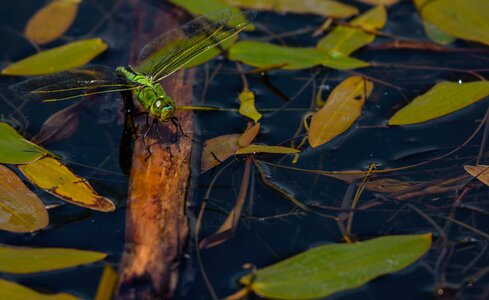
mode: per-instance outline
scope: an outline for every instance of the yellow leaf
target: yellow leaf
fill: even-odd
[[[286,147],[280,146],[275,146],[259,145],[253,144],[242,148],[236,151],[237,156],[238,155],[249,154],[261,153],[280,154],[291,154],[298,153],[301,151],[300,150],[293,148]]]
[[[43,228],[47,226],[49,221],[49,217],[45,206],[37,196],[27,188],[14,172],[4,166],[0,165],[0,229],[15,232],[32,232]]]
[[[388,122],[388,125],[407,125],[420,123],[431,120],[435,118],[443,116],[461,109],[470,105],[488,96],[489,94],[489,81],[476,81],[467,83],[445,82],[441,82],[437,84],[424,94],[417,97],[407,105],[394,114]]]
[[[80,0],[54,0],[42,8],[33,15],[27,24],[24,31],[25,36],[34,43],[41,44],[46,44],[62,36],[72,24],[78,11],[78,7]]]
[[[337,1],[329,0],[310,0],[306,1],[290,0],[279,0],[281,1],[273,0],[222,0],[220,1],[230,5],[249,9],[264,10],[285,13],[291,12],[294,13],[301,13],[305,14],[308,13],[325,16],[325,17],[342,18],[349,17],[358,13],[358,9],[356,7],[341,3]]]
[[[361,111],[366,99],[371,93],[373,89],[373,83],[359,76],[352,76],[340,83],[331,93],[324,107],[312,116],[308,137],[309,143],[313,148],[328,142],[338,135],[347,130],[361,114]]]
[[[481,43],[489,45],[489,1],[485,0],[472,0],[468,1],[452,0],[435,1],[429,0],[413,0],[416,6],[423,19],[435,25],[444,32],[458,38]]]
[[[238,141],[241,135],[239,134],[228,134],[208,139],[210,140],[205,141],[202,153],[201,164],[201,172],[205,172],[210,169],[218,165],[225,160],[234,154],[238,149]]]
[[[40,52],[10,65],[3,69],[1,74],[6,75],[33,76],[55,73],[84,65],[101,53],[107,49],[107,45],[101,38],[94,38],[70,43],[65,45],[48,50]]]
[[[118,273],[110,265],[106,265],[104,268],[103,274],[98,286],[96,295],[94,300],[109,300],[113,299],[113,296],[118,279]]]
[[[375,5],[385,5],[387,6],[395,4],[399,2],[399,0],[357,0],[357,1],[368,4]]]
[[[46,294],[40,293],[34,290],[10,281],[0,279],[0,299],[21,300],[29,300],[33,299],[38,300],[77,300],[78,298],[72,295],[66,293],[52,294]]]
[[[239,113],[244,116],[251,118],[256,123],[259,121],[262,116],[256,109],[255,104],[255,97],[253,92],[248,90],[245,90],[240,93],[239,97],[240,103]]]
[[[249,145],[255,138],[259,131],[260,127],[260,123],[258,123],[243,133],[240,137],[238,141],[238,145],[239,147],[243,147]]]
[[[79,177],[72,173],[68,168],[58,161],[50,157],[45,157],[31,163],[23,165],[19,165],[19,169],[31,182],[40,188],[67,202],[94,210],[106,212],[115,210],[115,206],[113,202],[108,199],[97,194],[85,179]]]
[[[489,165],[478,165],[474,166],[468,165],[464,165],[464,168],[468,173],[476,178],[480,181],[487,185],[489,185]]]
[[[107,255],[104,253],[92,251],[63,248],[38,248],[16,247],[0,245],[0,272],[19,274],[26,274],[38,272],[43,272],[68,268],[91,263],[104,259]]]
[[[372,42],[376,38],[375,34],[367,32],[365,30],[369,31],[381,29],[385,25],[387,18],[387,14],[385,8],[382,6],[378,6],[373,8],[350,22],[350,26],[340,26],[336,27],[327,35],[318,42],[317,47],[318,49],[328,51],[337,51],[347,56],[356,50]]]

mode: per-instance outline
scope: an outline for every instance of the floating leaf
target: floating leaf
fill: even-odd
[[[423,21],[424,30],[429,38],[436,43],[443,45],[447,45],[455,41],[456,39],[455,37],[446,33],[441,30],[436,26],[426,21]]]
[[[310,0],[306,1],[288,0],[279,0],[281,1],[273,0],[222,0],[220,1],[231,5],[249,9],[262,10],[284,13],[315,14],[327,17],[340,18],[346,18],[358,13],[358,8],[332,0]]]
[[[27,24],[24,31],[25,36],[34,43],[41,44],[48,43],[60,37],[66,32],[73,22],[77,13],[80,0],[54,0],[42,8],[33,15]]]
[[[104,259],[107,255],[103,253],[92,251],[63,248],[37,248],[15,247],[3,245],[0,245],[0,272],[4,272],[18,274],[25,274],[63,269],[91,263]]]
[[[118,273],[109,265],[105,265],[103,273],[101,279],[98,286],[96,295],[94,300],[112,300],[114,297],[114,293],[118,279]]]
[[[209,139],[205,141],[202,153],[201,166],[201,172],[205,172],[210,169],[218,165],[225,160],[233,155],[239,149],[238,145],[238,141],[240,137],[240,134],[228,134]]]
[[[301,151],[300,150],[293,148],[286,147],[280,146],[273,146],[261,145],[251,144],[253,145],[246,146],[236,151],[237,156],[238,155],[249,154],[261,153],[280,154],[291,154],[298,153]]]
[[[30,232],[42,229],[48,225],[49,219],[48,213],[44,205],[38,197],[26,187],[22,181],[17,176],[17,175],[5,166],[0,165],[0,229],[13,232]]]
[[[77,102],[73,104],[62,110],[57,112],[49,117],[44,123],[40,131],[37,135],[32,138],[32,141],[38,144],[43,144],[54,143],[58,141],[62,140],[72,135],[78,127],[79,123],[79,119],[80,107],[83,102]]]
[[[66,293],[52,294],[46,294],[40,293],[34,290],[10,281],[0,279],[0,299],[21,300],[29,300],[33,299],[40,300],[77,300],[78,298],[72,295]]]
[[[113,202],[108,199],[97,194],[85,179],[79,177],[72,173],[68,168],[58,161],[48,156],[28,164],[18,166],[22,173],[34,184],[40,188],[67,202],[94,210],[106,212],[115,210],[115,206]]]
[[[452,0],[437,1],[427,0],[413,0],[416,6],[423,19],[435,25],[442,31],[458,38],[478,42],[489,45],[489,1],[485,0],[472,0],[468,1]]]
[[[399,2],[399,0],[357,0],[357,1],[368,4],[375,5],[383,5],[387,6],[395,4]]]
[[[247,64],[255,67],[264,68],[276,66],[283,66],[283,69],[288,69],[292,70],[308,68],[318,65],[322,65],[336,69],[350,69],[368,66],[368,63],[362,61],[342,54],[336,51],[325,52],[314,48],[299,48],[285,47],[277,45],[252,41],[243,41],[237,43],[230,48],[228,57],[232,60],[240,61]]]
[[[406,125],[424,122],[457,111],[478,101],[489,95],[489,81],[477,81],[466,83],[442,82],[437,84],[424,94],[419,96],[392,116],[388,123],[390,125]]]
[[[359,243],[349,244],[333,244],[317,247],[260,270],[256,272],[255,276],[248,275],[241,278],[240,283],[249,286],[251,290],[261,297],[283,299],[301,299],[322,298],[340,291],[356,288],[379,276],[401,270],[408,266],[424,255],[429,249],[431,245],[431,233],[421,235],[386,236]]]
[[[19,134],[9,125],[6,123],[0,122],[0,163],[11,164],[19,164],[28,163],[36,160],[48,154],[48,151],[44,149],[25,139]]]
[[[347,130],[356,120],[361,114],[362,108],[366,99],[371,93],[373,89],[373,83],[370,81],[358,76],[353,76],[346,79],[337,86],[331,93],[325,105],[316,113],[312,116],[310,126],[308,138],[310,144],[313,148],[328,142],[338,135]]]
[[[54,73],[81,66],[85,64],[107,49],[107,44],[99,38],[94,38],[70,43],[65,45],[41,52],[19,61],[8,66],[2,70],[1,74],[6,75],[18,75],[22,76],[41,75]]]
[[[262,115],[257,110],[255,106],[255,96],[253,92],[248,90],[245,90],[240,93],[239,98],[240,104],[239,113],[242,115],[247,117],[251,119],[256,123],[261,119]]]
[[[347,56],[356,50],[371,43],[376,38],[375,34],[367,32],[365,31],[371,31],[381,29],[386,24],[387,14],[385,9],[382,5],[377,7],[373,8],[350,22],[350,26],[338,26],[335,28],[327,35],[318,42],[317,48],[321,50],[332,51],[330,50],[337,51]]]
[[[480,181],[487,185],[489,185],[489,165],[478,165],[474,166],[468,165],[464,165],[464,168],[468,173],[476,178]]]

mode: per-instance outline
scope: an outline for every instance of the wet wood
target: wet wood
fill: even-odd
[[[192,142],[190,138],[179,136],[178,141],[174,141],[177,128],[169,122],[158,126],[163,142],[159,141],[154,129],[148,136],[146,142],[150,147],[152,155],[149,157],[140,137],[135,141],[131,169],[126,221],[126,241],[120,271],[121,279],[115,299],[164,299],[171,298],[178,279],[179,261],[186,243],[189,231],[185,210],[191,172],[190,166]],[[147,4],[131,1],[136,21],[131,48],[131,62],[134,63],[138,51],[143,45],[164,32],[181,24],[186,21],[167,10],[162,11],[146,8]],[[162,82],[164,89],[179,105],[191,105],[193,71],[179,71]],[[176,115],[183,130],[188,135],[192,136],[192,116],[190,111],[179,111]],[[144,133],[147,117],[142,116],[134,118],[140,136]],[[149,21],[152,29],[147,32],[148,25]]]

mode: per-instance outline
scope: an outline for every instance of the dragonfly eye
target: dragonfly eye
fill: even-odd
[[[152,104],[150,108],[150,111],[153,116],[164,122],[170,121],[173,117],[175,112],[176,107],[175,102],[171,98],[167,96],[162,96],[164,97],[158,97]]]

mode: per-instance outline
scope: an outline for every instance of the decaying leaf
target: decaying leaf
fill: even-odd
[[[55,40],[64,34],[72,24],[78,11],[78,7],[81,0],[53,0],[46,5],[34,14],[28,22],[25,28],[24,33],[27,38],[33,42],[39,44],[45,44]]]
[[[112,201],[99,195],[89,184],[86,180],[75,175],[65,166],[54,158],[48,156],[28,164],[18,166],[27,179],[40,188],[67,202],[80,206],[99,211],[107,212],[115,210],[115,206]]]
[[[44,294],[14,282],[8,281],[0,278],[0,299],[21,300],[27,300],[31,299],[42,300],[78,300],[78,298],[72,295],[66,293],[52,294]]]
[[[427,0],[413,0],[416,6],[423,19],[435,25],[442,31],[458,38],[481,43],[489,45],[489,1],[485,0],[472,0],[468,1],[450,0],[437,1]]]
[[[336,18],[346,18],[358,13],[358,9],[356,7],[341,3],[339,1],[329,0],[311,0],[307,1],[287,0],[279,0],[281,1],[273,0],[223,0],[221,1],[230,5],[250,9],[271,11],[283,13],[290,13],[313,14]]]
[[[442,82],[437,84],[424,94],[415,98],[415,99],[392,116],[388,123],[390,125],[407,125],[425,122],[448,114],[454,112],[472,104],[484,98],[489,95],[489,81],[476,81],[466,83]]]
[[[25,139],[19,134],[16,131],[16,130],[6,123],[0,122],[0,163],[9,164],[19,164],[28,163],[36,160],[48,154],[48,151],[37,145]]]
[[[323,298],[337,292],[356,288],[379,276],[399,271],[412,264],[426,253],[431,248],[431,234],[421,234],[423,235],[385,236],[358,243],[346,244],[331,244],[314,248],[265,268],[257,270],[255,274],[242,277],[240,283],[246,285],[255,293],[261,297],[279,299],[310,299]]]
[[[48,213],[44,205],[38,197],[26,187],[22,181],[17,176],[17,175],[5,166],[0,165],[0,229],[13,232],[30,232],[42,229],[48,225],[49,219]]]
[[[95,57],[107,49],[107,45],[101,38],[94,38],[70,43],[62,46],[43,51],[21,60],[8,66],[2,70],[1,74],[6,75],[31,76],[50,74],[81,66],[87,63]]]
[[[480,181],[487,185],[489,185],[489,165],[478,165],[474,166],[468,165],[464,165],[464,168],[468,173],[476,178]]]
[[[39,144],[44,144],[54,143],[61,140],[65,139],[69,137],[75,132],[78,127],[79,123],[79,119],[80,109],[82,102],[77,102],[62,110],[52,115],[44,122],[42,127],[39,133],[32,138],[32,142]]]
[[[350,26],[337,26],[328,34],[318,42],[317,47],[318,49],[328,51],[337,51],[347,56],[358,49],[371,43],[377,36],[373,33],[367,32],[383,28],[387,19],[387,12],[383,6],[378,6],[373,8],[350,22]]]
[[[242,115],[247,117],[251,119],[256,123],[261,119],[262,115],[257,110],[255,106],[255,96],[253,92],[248,90],[244,90],[240,93],[239,98],[240,104],[239,113]]]
[[[358,76],[353,76],[346,79],[337,86],[331,93],[325,105],[316,113],[311,117],[310,127],[308,137],[309,142],[312,147],[316,147],[328,142],[348,129],[356,120],[361,114],[362,108],[366,99],[371,93],[373,89],[373,83],[370,81]]]
[[[92,251],[63,248],[37,248],[17,247],[0,245],[0,272],[19,274],[26,274],[38,272],[43,272],[68,268],[91,263],[104,259],[107,255],[103,253]]]
[[[286,47],[272,44],[253,41],[242,41],[235,44],[229,49],[228,58],[232,60],[240,61],[249,65],[260,68],[267,68],[279,66],[283,69],[290,70],[295,70],[309,68],[317,65],[321,65],[335,69],[351,69],[365,67],[369,64],[355,58],[347,56],[337,51],[331,51],[327,52],[314,48],[292,47]]]

